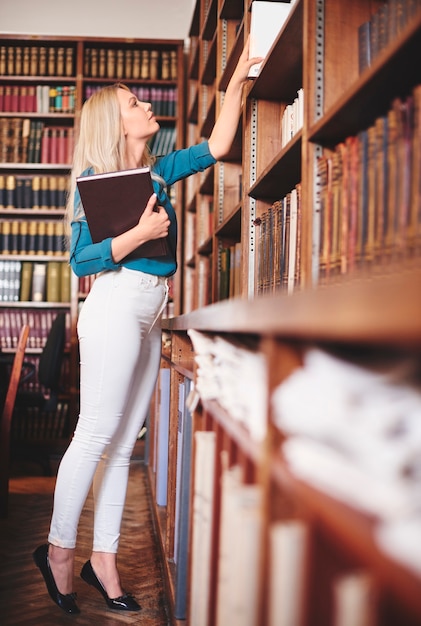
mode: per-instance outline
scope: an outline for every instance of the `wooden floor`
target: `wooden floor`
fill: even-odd
[[[32,561],[32,552],[40,544],[46,542],[50,518],[55,477],[18,475],[16,471],[10,482],[9,515],[7,520],[0,520],[0,625],[5,626],[58,626],[71,624],[108,626],[124,624],[137,624],[143,626],[168,626],[170,623],[158,550],[149,500],[150,495],[146,475],[146,467],[141,459],[137,456],[132,460],[126,508],[123,521],[119,555],[119,569],[123,587],[134,595],[143,608],[140,612],[124,614],[109,610],[99,593],[80,579],[79,572],[84,562],[89,558],[91,542],[92,496],[89,497],[80,521],[75,568],[76,575],[74,589],[77,593],[80,615],[70,616],[63,613],[48,597],[41,574]]]

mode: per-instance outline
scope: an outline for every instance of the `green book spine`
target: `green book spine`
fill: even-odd
[[[20,301],[30,301],[31,297],[32,277],[33,267],[33,263],[29,261],[24,261],[22,264],[21,274],[20,297]]]
[[[60,301],[65,303],[70,302],[71,298],[71,270],[70,265],[66,262],[61,262],[61,268],[60,297]]]
[[[61,263],[57,261],[52,261],[47,264],[46,291],[46,300],[49,302],[60,302],[60,287],[61,269],[60,267]]]

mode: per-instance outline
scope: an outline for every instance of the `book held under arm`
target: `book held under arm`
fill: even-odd
[[[107,238],[117,236],[136,226],[150,198],[154,191],[149,167],[138,168],[77,177],[77,184],[93,242],[97,243]],[[128,255],[126,259],[163,256],[169,253],[169,248],[166,238],[161,238],[147,241]]]

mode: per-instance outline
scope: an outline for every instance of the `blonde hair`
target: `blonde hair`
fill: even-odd
[[[126,146],[125,137],[122,126],[119,101],[117,95],[117,89],[123,89],[130,91],[129,87],[121,83],[116,83],[102,88],[93,94],[83,105],[81,113],[78,139],[75,146],[66,207],[67,232],[69,233],[69,226],[74,217],[74,197],[76,189],[76,177],[88,168],[92,168],[94,173],[100,173],[125,169],[125,150]],[[147,145],[143,154],[142,165],[152,166],[154,161]],[[81,206],[76,217],[81,217],[84,211]]]

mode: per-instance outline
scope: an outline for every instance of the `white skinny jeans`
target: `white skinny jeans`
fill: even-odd
[[[54,545],[64,548],[75,548],[80,515],[92,484],[95,507],[93,541],[93,550],[113,553],[117,552],[127,487],[130,459],[135,442],[147,415],[159,369],[161,349],[161,332],[159,319],[167,300],[167,279],[124,268],[118,271],[104,272],[97,277],[81,311],[78,322],[78,332],[80,348],[80,414],[73,438],[60,464],[55,489],[53,512],[48,540]]]

